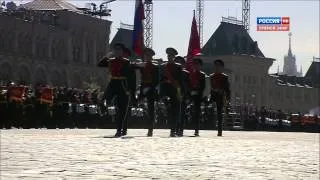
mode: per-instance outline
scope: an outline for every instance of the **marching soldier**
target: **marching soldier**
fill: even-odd
[[[228,75],[227,75],[222,72],[224,68],[224,63],[222,60],[218,59],[214,61],[214,66],[213,70],[214,72],[210,75],[211,87],[211,97],[214,102],[216,102],[217,108],[218,129],[218,136],[222,136],[222,128],[223,118],[222,114],[224,110],[224,107],[228,105],[228,103],[230,100],[230,87],[228,79]]]
[[[131,95],[128,82],[130,78],[131,72],[130,64],[129,60],[123,57],[125,46],[119,43],[115,44],[113,48],[114,52],[113,52],[115,57],[108,60],[104,58],[98,65],[101,66],[106,65],[108,66],[111,78],[105,93],[105,98],[108,104],[110,104],[113,98],[117,96],[116,101],[117,99],[117,112],[116,116],[117,120],[117,131],[114,137],[119,137],[127,134],[126,129],[123,128],[123,122],[127,115],[128,111],[129,96]],[[107,60],[107,64],[105,63]]]
[[[127,80],[130,93],[130,101],[128,105],[128,114],[131,110],[131,107],[134,106],[136,106],[136,99],[135,95],[136,89],[136,74],[135,69],[133,64],[130,64],[130,74],[131,74]],[[127,115],[124,120],[123,125],[123,134],[121,135],[127,135],[127,130],[129,115]],[[123,57],[127,59],[129,59],[132,55],[131,51],[127,48],[125,47],[124,51],[123,52]]]
[[[144,62],[140,68],[141,78],[140,93],[138,99],[139,100],[140,100],[145,97],[147,98],[148,110],[148,131],[147,136],[153,136],[153,132],[155,116],[154,111],[154,105],[157,94],[156,87],[158,85],[159,79],[159,67],[156,65],[152,63],[152,58],[155,54],[155,52],[150,48],[145,48],[144,51]],[[136,65],[139,67],[139,64]]]
[[[160,94],[161,98],[166,96],[170,98],[170,103],[171,107],[169,108],[168,109],[168,113],[170,128],[171,129],[170,133],[170,137],[175,137],[176,135],[175,130],[177,122],[180,118],[181,110],[182,112],[180,100],[181,98],[181,83],[183,75],[182,74],[182,69],[181,65],[174,62],[174,58],[179,53],[173,48],[167,48],[166,51],[168,59],[168,62],[163,65],[162,81],[160,89]]]
[[[195,136],[199,136],[200,123],[201,103],[202,98],[205,87],[205,73],[200,70],[202,65],[202,61],[201,59],[196,57],[196,58],[193,59],[195,63],[194,62],[194,66],[191,70],[189,78],[190,78],[190,82],[189,86],[190,90],[190,96],[192,101],[194,105],[194,109],[192,112],[192,121],[194,125],[195,129],[195,133],[194,134]]]
[[[189,93],[189,76],[190,72],[186,70],[185,65],[185,60],[183,57],[179,56],[178,55],[175,59],[175,62],[181,64],[182,68],[183,67],[182,73],[182,77],[181,86],[182,84],[181,91],[181,113],[180,118],[178,121],[176,131],[176,135],[182,137],[183,135],[185,121],[186,119],[185,110],[187,106],[189,99],[188,95]]]

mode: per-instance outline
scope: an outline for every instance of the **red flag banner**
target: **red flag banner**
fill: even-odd
[[[9,100],[14,101],[21,102],[23,101],[23,97],[25,92],[26,87],[22,86],[12,86],[14,87],[10,87],[9,90],[10,94],[9,96]]]
[[[143,20],[145,19],[144,10],[144,6],[142,0],[136,0],[136,4],[134,20],[134,27],[132,37],[132,48],[136,55],[141,57],[143,52],[144,47],[143,36]]]
[[[186,69],[189,71],[191,71],[193,67],[194,63],[193,61],[193,57],[201,52],[200,43],[199,33],[198,32],[197,25],[195,17],[195,12],[193,17],[191,31],[189,42],[188,52],[187,56]]]
[[[41,94],[40,99],[41,103],[53,104],[53,89],[51,88],[43,88]]]

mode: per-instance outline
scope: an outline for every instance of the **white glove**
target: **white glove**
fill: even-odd
[[[126,95],[129,96],[131,95],[130,91],[126,91]]]
[[[135,67],[140,67],[141,68],[145,67],[145,63],[139,63],[135,65],[137,66]]]
[[[148,87],[147,87],[143,89],[143,93],[144,95],[148,92],[150,88]]]
[[[197,95],[199,93],[196,91],[191,91],[191,95]]]

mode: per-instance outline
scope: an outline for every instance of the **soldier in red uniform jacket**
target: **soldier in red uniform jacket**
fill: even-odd
[[[148,110],[148,131],[147,136],[151,136],[153,135],[154,123],[155,119],[154,108],[154,103],[156,99],[157,94],[156,87],[159,83],[159,66],[155,64],[152,62],[152,58],[155,54],[155,52],[150,48],[145,48],[144,51],[144,59],[143,57],[144,62],[142,63],[136,64],[136,68],[140,69],[141,76],[140,93],[138,99],[139,100],[146,97],[147,98]]]
[[[115,44],[113,48],[113,53],[115,57],[110,59],[104,58],[97,66],[107,66],[109,69],[110,81],[107,88],[105,92],[105,97],[107,104],[110,104],[112,100],[116,97],[117,112],[116,116],[117,124],[117,131],[115,135],[117,137],[127,134],[126,129],[123,128],[124,124],[123,123],[127,115],[128,111],[128,104],[129,96],[131,95],[128,80],[130,80],[131,71],[130,64],[129,60],[123,57],[124,53],[125,46],[122,44]]]
[[[195,63],[190,73],[189,79],[190,79],[189,83],[190,95],[192,101],[194,105],[194,111],[192,111],[192,121],[194,125],[195,129],[195,133],[194,134],[195,136],[199,136],[200,123],[201,103],[202,98],[205,87],[206,82],[205,81],[206,76],[205,73],[200,70],[202,65],[202,61],[200,58],[196,57],[197,58],[194,58]]]
[[[181,64],[182,68],[182,73],[181,92],[181,111],[180,118],[177,123],[176,131],[176,135],[180,137],[184,136],[183,135],[185,121],[186,119],[185,110],[187,106],[187,101],[189,101],[189,80],[190,82],[189,76],[190,72],[186,70],[185,65],[185,60],[183,57],[179,56],[178,55],[175,59],[175,62]]]
[[[127,79],[129,92],[130,92],[130,101],[128,105],[129,106],[128,109],[129,113],[131,111],[131,107],[134,106],[136,106],[136,99],[135,95],[136,91],[136,74],[134,64],[130,64],[130,75],[128,76],[129,78]],[[128,119],[130,118],[128,114],[125,118],[123,122],[123,126],[122,135],[127,135],[127,131]],[[132,55],[132,54],[130,50],[131,49],[125,48],[123,52],[123,57],[129,59]]]
[[[222,114],[224,108],[230,100],[230,87],[228,79],[228,75],[227,75],[222,72],[224,68],[224,62],[219,59],[214,61],[214,71],[215,72],[210,75],[211,87],[211,100],[215,102],[216,102],[217,108],[218,129],[218,136],[222,136],[222,126],[223,118]]]
[[[163,71],[161,80],[160,93],[160,97],[169,97],[170,99],[170,103],[171,107],[168,108],[168,117],[171,131],[170,132],[170,137],[176,137],[176,132],[175,134],[177,122],[180,118],[181,110],[182,112],[180,100],[181,98],[181,87],[183,79],[182,67],[181,65],[174,62],[174,57],[178,54],[176,50],[173,48],[167,48],[166,51],[168,59],[168,62],[162,65],[162,69]]]

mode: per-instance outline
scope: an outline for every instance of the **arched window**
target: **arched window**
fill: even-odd
[[[45,84],[47,83],[47,79],[46,74],[44,69],[40,68],[39,68],[36,70],[35,79],[36,84],[42,83],[40,84]]]
[[[60,73],[58,71],[54,71],[51,75],[51,82],[53,86],[60,86],[61,84],[61,79],[60,81],[61,78]]]
[[[73,87],[77,87],[78,88],[82,87],[82,82],[80,78],[80,75],[78,73],[74,73],[76,74],[73,74],[73,84],[72,82],[73,86]]]
[[[19,84],[22,84],[27,85],[31,83],[31,75],[29,69],[25,66],[21,66],[19,70]]]
[[[68,75],[64,69],[62,69],[61,72],[61,79],[60,79],[62,87],[63,86],[68,86]]]
[[[3,63],[5,64],[0,65],[0,80],[2,81],[9,82],[7,81],[12,80],[12,74],[13,74],[11,65],[7,63]]]

